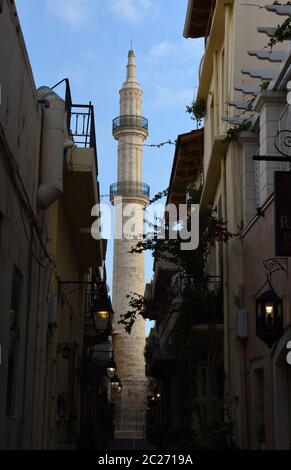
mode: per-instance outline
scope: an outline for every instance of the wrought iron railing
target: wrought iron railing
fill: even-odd
[[[94,107],[91,102],[87,105],[71,104],[71,107],[69,121],[70,128],[70,133],[76,147],[85,148],[90,148],[94,149],[96,166],[97,173],[98,173],[97,160],[96,132],[95,130]]]
[[[96,172],[97,170],[97,156],[96,137],[94,113],[94,107],[90,101],[89,104],[74,104],[73,105],[69,79],[65,78],[51,88],[54,89],[63,83],[65,83],[65,104],[67,128],[73,140],[76,147],[87,148],[93,148],[95,152],[96,166]]]
[[[223,321],[223,299],[221,278],[216,276],[209,276],[206,288],[206,292],[202,292],[200,283],[192,277],[185,275],[182,271],[173,276],[171,280],[171,286],[173,298],[173,303],[181,303],[187,294],[194,294],[193,299],[192,320],[193,324],[222,323]],[[195,291],[198,296],[195,296]]]
[[[223,311],[223,297],[221,293],[208,293],[206,297],[203,300],[193,303],[192,318],[192,325],[202,325],[207,324],[209,325],[222,324],[224,320]]]
[[[124,196],[129,195],[136,196],[140,196],[148,198],[150,197],[150,187],[146,183],[142,183],[130,181],[125,181],[123,182],[119,182],[115,183],[110,186],[110,195],[111,197],[118,196]]]
[[[85,312],[84,312],[86,321],[87,320],[92,320],[92,308],[93,300],[95,292],[91,285],[86,285],[88,286],[84,286],[85,308]]]
[[[66,120],[67,128],[71,138],[72,138],[76,147],[86,148],[90,148],[94,149],[96,169],[98,175],[97,156],[96,135],[94,113],[94,106],[90,103],[85,105],[81,104],[73,104],[70,87],[69,79],[65,78],[56,84],[52,89],[54,89],[63,83],[65,83],[65,100]]]
[[[120,116],[115,118],[113,121],[113,132],[119,129],[125,128],[129,128],[142,129],[147,132],[148,132],[148,120],[142,116],[138,116],[124,115],[125,116]]]

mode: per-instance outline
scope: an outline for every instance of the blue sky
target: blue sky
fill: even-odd
[[[149,119],[150,135],[147,143],[159,143],[170,139],[175,140],[178,134],[193,130],[194,123],[185,111],[186,105],[192,101],[198,81],[198,69],[203,50],[203,40],[183,39],[183,30],[188,0],[15,0],[37,87],[43,85],[51,86],[67,76],[70,80],[72,94],[74,103],[87,103],[91,100],[95,107],[99,171],[101,194],[108,194],[109,185],[116,181],[117,167],[117,145],[112,136],[112,119],[119,115],[119,97],[118,92],[125,78],[125,67],[132,34],[138,70],[138,78],[144,92],[143,115]],[[144,159],[143,180],[151,186],[152,196],[168,186],[174,151],[174,146],[166,146],[159,149],[144,148]],[[110,279],[112,270],[112,242],[109,246],[107,261],[107,269]],[[150,280],[152,273],[152,257],[146,256],[146,279]]]

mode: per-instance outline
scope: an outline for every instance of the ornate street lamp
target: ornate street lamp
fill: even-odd
[[[256,335],[270,348],[280,339],[283,334],[283,301],[276,293],[270,283],[268,281],[269,289],[261,294],[256,300]]]
[[[116,364],[113,358],[111,358],[108,362],[106,367],[107,369],[107,374],[109,378],[113,378],[115,374],[116,370]]]
[[[112,331],[112,320],[114,313],[106,284],[104,281],[87,281],[82,282],[74,281],[66,281],[58,280],[59,288],[59,298],[61,297],[62,287],[67,288],[72,285],[77,285],[84,288],[91,287],[91,297],[90,301],[91,307],[91,315],[97,334],[96,336],[88,337],[88,346],[92,346],[98,344],[106,342]]]
[[[115,374],[113,378],[111,380],[111,385],[114,390],[119,390],[117,389],[122,388],[121,382],[118,376]]]
[[[283,317],[283,300],[277,294],[272,286],[271,279],[273,274],[278,271],[283,271],[288,272],[288,259],[283,257],[276,257],[264,260],[263,265],[266,271],[266,280],[255,296],[256,300],[256,335],[270,348],[281,338],[284,332],[283,330],[284,326]],[[266,286],[266,290],[260,294]]]
[[[110,333],[111,331],[112,318],[114,314],[110,298],[108,295],[107,287],[105,283],[102,283],[96,298],[94,300],[92,310],[92,315],[94,322],[95,329],[97,333],[101,333],[106,331]]]

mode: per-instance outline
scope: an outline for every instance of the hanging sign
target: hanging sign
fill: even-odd
[[[275,174],[275,232],[276,252],[276,256],[291,257],[291,172],[276,171]]]

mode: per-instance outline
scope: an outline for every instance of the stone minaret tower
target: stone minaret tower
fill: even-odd
[[[137,318],[130,336],[124,329],[123,325],[118,324],[121,315],[127,312],[129,300],[126,296],[131,293],[144,294],[144,254],[129,254],[132,247],[137,244],[137,240],[129,239],[123,236],[117,226],[117,215],[123,211],[123,224],[126,220],[125,211],[129,210],[128,217],[133,207],[137,216],[133,227],[138,235],[143,233],[143,210],[148,201],[149,195],[149,186],[142,183],[142,162],[143,144],[148,135],[148,121],[142,117],[142,91],[136,77],[136,69],[134,51],[130,50],[128,56],[128,60],[126,80],[120,91],[120,116],[113,120],[113,135],[118,142],[118,182],[111,186],[111,200],[115,206],[115,233],[113,279],[113,306],[115,313],[113,336],[114,353],[117,365],[117,373],[122,383],[122,393],[115,393],[113,401],[117,402],[115,417],[115,437],[140,438],[144,437],[146,405],[146,383],[144,358],[145,336],[145,321],[141,318]]]

